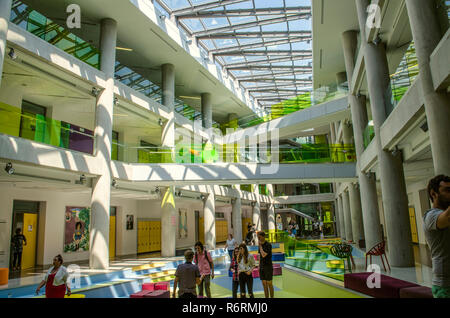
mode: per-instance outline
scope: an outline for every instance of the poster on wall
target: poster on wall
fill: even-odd
[[[179,209],[178,235],[179,239],[182,239],[187,238],[188,234],[187,221],[187,210],[185,209]]]
[[[134,226],[134,215],[127,215],[126,218],[126,230],[133,230]]]
[[[65,218],[65,228],[64,251],[65,253],[76,252],[89,251],[89,236],[90,214],[90,208],[86,207],[66,207]]]

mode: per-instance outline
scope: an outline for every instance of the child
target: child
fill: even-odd
[[[232,260],[231,261],[230,266],[230,270],[233,274],[232,279],[232,292],[233,298],[237,298],[237,292],[239,285],[238,260],[239,250],[239,248],[236,247],[233,252]]]

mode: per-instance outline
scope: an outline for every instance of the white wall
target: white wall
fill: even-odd
[[[90,207],[90,193],[59,192],[52,190],[36,190],[16,189],[11,182],[7,185],[0,185],[0,220],[6,221],[6,225],[2,227],[6,229],[6,233],[1,233],[0,239],[5,249],[5,255],[0,256],[0,267],[8,267],[9,261],[13,205],[14,200],[20,200],[44,202],[41,206],[42,212],[39,218],[38,231],[38,240],[37,265],[46,265],[51,264],[53,257],[58,254],[62,255],[65,262],[83,261],[89,259],[89,252],[63,253],[65,220],[65,206]],[[118,221],[116,227],[116,243],[116,254],[121,255],[132,254],[136,252],[136,229],[132,231],[125,231],[125,214],[136,214],[136,202],[132,200],[116,199],[112,198],[111,206],[116,206],[124,212],[118,214]]]

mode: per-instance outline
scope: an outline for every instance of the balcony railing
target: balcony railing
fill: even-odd
[[[403,97],[408,90],[412,85],[419,73],[419,69],[417,57],[415,52],[415,48],[414,43],[411,43],[407,50],[394,74],[391,75],[391,85],[390,85],[392,109],[396,107]]]
[[[301,148],[285,148],[281,147],[268,154],[266,159],[248,154],[248,149],[242,148],[232,145],[216,145],[209,143],[194,145],[195,144],[187,145],[177,144],[175,147],[147,146],[113,143],[113,146],[117,147],[119,155],[119,160],[130,163],[190,163],[194,164],[226,162],[231,163],[262,163],[269,164],[275,162],[271,159],[278,155],[278,163],[284,164],[305,163],[335,163],[352,162],[356,161],[355,150],[353,146],[331,145],[320,145],[304,144]]]
[[[294,98],[286,100],[280,103],[272,105],[270,108],[271,114],[262,118],[259,118],[245,122],[244,123],[242,117],[239,122],[239,127],[244,128],[251,127],[287,115],[291,113],[309,108],[313,106],[317,105],[347,96],[348,94],[348,87],[335,84],[330,84],[332,85],[323,86],[312,91],[301,94]]]
[[[364,148],[365,149],[368,147],[375,136],[375,132],[374,127],[373,125],[368,125],[365,129],[363,134],[363,138]]]

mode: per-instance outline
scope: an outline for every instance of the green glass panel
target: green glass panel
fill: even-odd
[[[21,119],[20,108],[16,107],[0,102],[0,133],[6,134],[17,137],[20,135],[20,127]]]
[[[70,128],[70,124],[65,122],[61,122],[61,134],[60,143],[59,147],[67,149],[69,149]]]
[[[45,116],[41,115],[36,115],[36,128],[34,141],[46,143],[47,126],[47,122]]]
[[[20,137],[23,138],[31,140],[35,140],[35,137],[37,129],[37,124],[36,115],[30,112],[23,111],[21,121],[20,133]]]

